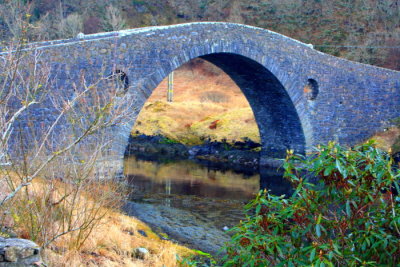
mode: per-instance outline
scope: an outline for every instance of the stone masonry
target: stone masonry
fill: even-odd
[[[53,41],[30,44],[28,48],[42,53],[43,61],[51,65],[52,77],[55,82],[54,90],[58,90],[68,98],[73,94],[72,85],[84,76],[87,81],[94,81],[116,72],[122,73],[128,78],[123,80],[128,93],[132,95],[137,103],[132,111],[132,118],[136,116],[154,89],[169,73],[191,59],[200,57],[220,67],[238,84],[253,110],[260,132],[262,143],[263,158],[284,156],[287,149],[293,149],[298,152],[303,153],[311,150],[313,146],[333,140],[345,145],[353,145],[364,140],[391,125],[391,120],[400,116],[400,72],[349,61],[316,51],[311,46],[268,30],[233,23],[191,23],[178,25],[143,28],[107,33],[80,36],[74,39]],[[114,139],[111,153],[121,158],[124,154],[130,132],[134,124],[133,120],[125,125],[118,125],[111,129]],[[38,123],[53,120],[50,105],[37,106],[34,116]]]

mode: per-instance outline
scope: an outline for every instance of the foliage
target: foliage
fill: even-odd
[[[104,22],[104,26],[102,27],[108,31],[115,31],[122,30],[126,26],[126,22],[123,18],[120,10],[112,5],[108,6],[107,5]]]
[[[209,267],[216,266],[217,263],[211,254],[204,252],[200,250],[193,249],[192,251],[196,254],[191,256],[181,258],[177,254],[177,258],[179,265],[179,266],[188,267]]]
[[[66,36],[67,38],[71,38],[76,37],[79,33],[83,31],[83,20],[82,16],[76,13],[74,13],[69,15],[61,20],[58,26],[58,29],[62,36]]]
[[[290,197],[270,195],[268,191],[260,192],[255,199],[245,206],[247,213],[246,219],[233,229],[235,233],[227,247],[225,266],[373,266],[381,265],[392,266],[400,263],[399,225],[400,199],[397,195],[399,191],[399,171],[393,169],[392,160],[388,154],[376,148],[371,142],[348,150],[332,142],[325,146],[318,147],[315,153],[309,156],[294,155],[289,151],[284,166],[286,178],[292,183],[295,190]]]

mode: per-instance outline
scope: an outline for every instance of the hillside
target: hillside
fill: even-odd
[[[195,59],[176,70],[174,74],[174,97],[173,102],[167,102],[166,98],[167,86],[167,78],[154,90],[138,117],[135,126],[132,131],[133,135],[162,135],[172,140],[191,145],[197,145],[208,139],[215,141],[227,140],[228,142],[241,141],[249,139],[255,142],[260,141],[258,128],[251,109],[246,99],[239,88],[222,70],[203,60]]]

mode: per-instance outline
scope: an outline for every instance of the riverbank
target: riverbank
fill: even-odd
[[[400,166],[400,118],[398,118],[397,121],[397,126],[389,128],[382,132],[380,132],[374,135],[371,139],[374,140],[379,148],[390,153],[392,156],[395,162]]]
[[[177,256],[184,257],[193,254],[190,249],[170,241],[161,239],[158,235],[154,233],[148,225],[139,220],[134,217],[125,215],[119,211],[109,211],[108,215],[97,229],[95,229],[80,250],[70,250],[59,241],[50,249],[45,249],[43,257],[44,261],[50,266],[58,267],[71,266],[173,266],[179,266]],[[146,252],[142,255],[138,254],[137,249]]]
[[[198,145],[186,145],[159,135],[157,136],[138,135],[138,136],[130,136],[129,144],[126,151],[126,155],[134,155],[139,159],[157,161],[163,161],[176,160],[191,159],[204,164],[222,165],[232,169],[244,168],[257,169],[259,165],[260,151],[260,144],[249,140],[231,143],[214,141],[206,141],[202,144]]]
[[[117,206],[113,207],[102,206],[97,209],[95,215],[89,204],[96,200],[92,192],[83,192],[78,202],[87,207],[78,207],[71,214],[68,220],[77,221],[88,220],[88,224],[83,224],[77,231],[65,227],[66,235],[59,231],[63,224],[62,219],[51,225],[46,225],[46,216],[37,219],[41,224],[32,224],[29,213],[29,205],[38,205],[42,202],[46,202],[45,206],[47,211],[43,210],[43,216],[47,212],[59,212],[58,218],[63,218],[64,213],[68,214],[68,210],[61,200],[53,204],[53,198],[57,198],[59,192],[68,190],[71,185],[58,181],[53,183],[52,191],[48,191],[49,180],[38,178],[26,188],[31,196],[35,195],[39,196],[27,201],[25,194],[20,194],[16,200],[15,206],[8,215],[2,217],[4,227],[0,232],[0,236],[7,237],[18,237],[33,240],[40,246],[54,237],[53,241],[42,250],[42,258],[46,265],[54,267],[79,266],[180,266],[177,258],[195,254],[192,250],[169,240],[165,240],[151,230],[149,226],[136,218],[125,214]],[[76,245],[81,228],[87,230],[80,240],[80,245]],[[66,194],[65,200],[69,201],[70,195]],[[105,189],[103,183],[99,187]],[[37,215],[31,212],[32,217]],[[89,223],[92,219],[97,221]],[[38,238],[39,234],[43,238]]]

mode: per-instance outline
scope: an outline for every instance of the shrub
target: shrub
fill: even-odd
[[[296,155],[289,151],[284,166],[285,172],[284,176],[292,183],[295,192],[289,197],[272,195],[265,191],[259,193],[256,198],[245,206],[247,213],[246,219],[233,229],[235,233],[226,248],[228,253],[225,259],[225,266],[374,266],[378,265],[394,266],[400,262],[399,197],[394,193],[399,192],[399,171],[393,169],[392,160],[388,154],[376,148],[372,142],[347,150],[333,142],[327,145],[319,147],[313,155],[305,157]]]

